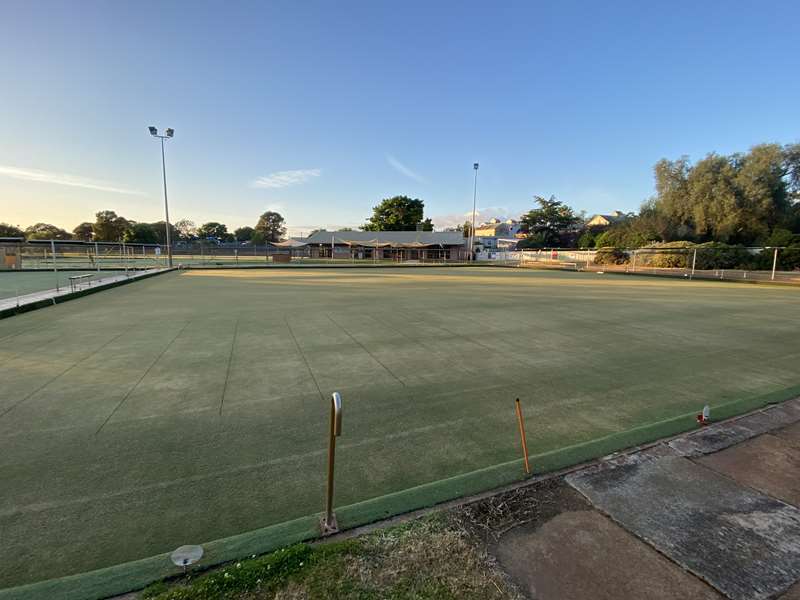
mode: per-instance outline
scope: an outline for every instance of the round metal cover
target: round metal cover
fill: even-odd
[[[202,557],[204,552],[202,547],[198,545],[184,545],[173,551],[170,557],[173,563],[177,566],[181,566],[183,567],[191,565],[199,561]]]

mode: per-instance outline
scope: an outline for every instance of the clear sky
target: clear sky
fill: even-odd
[[[163,219],[159,147],[146,131],[148,125],[177,130],[166,151],[172,220],[221,221],[230,227],[253,224],[264,209],[283,213],[292,232],[362,224],[380,198],[401,194],[422,198],[436,226],[454,224],[472,209],[473,161],[479,161],[478,202],[482,216],[517,216],[532,205],[532,195],[552,195],[587,213],[636,209],[653,191],[652,165],[661,157],[740,151],[762,141],[793,142],[800,140],[800,3],[708,1],[637,2],[383,2],[157,2],[4,0],[0,14],[0,220],[23,226],[43,220],[70,229],[105,208],[141,222]]]

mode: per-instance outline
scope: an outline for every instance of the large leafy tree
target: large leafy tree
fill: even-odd
[[[391,198],[383,199],[379,205],[373,208],[373,215],[366,224],[360,228],[365,231],[406,231],[420,229],[424,231],[433,231],[433,225],[430,218],[424,220],[424,202],[419,199],[412,199],[406,196],[395,196]]]
[[[573,209],[559,201],[553,195],[549,199],[539,196],[534,196],[534,200],[538,206],[522,216],[521,220],[528,232],[528,239],[519,244],[520,247],[538,247],[559,245],[563,235],[576,225],[581,219],[574,213]]]
[[[109,210],[105,210],[96,213],[96,219],[93,225],[94,239],[100,241],[108,241],[113,242],[121,240],[130,226],[130,222],[126,219]]]
[[[253,227],[246,226],[235,229],[234,234],[235,240],[239,242],[250,241],[255,231]]]
[[[164,220],[156,222],[150,224],[156,236],[156,243],[162,245],[166,245],[166,224]],[[174,224],[170,223],[170,240],[173,245],[181,238],[180,233]]]
[[[760,144],[743,154],[721,155],[713,153],[692,165],[686,157],[673,161],[663,159],[655,165],[656,193],[652,208],[668,222],[667,233],[671,239],[689,239],[746,244],[759,243],[766,239],[774,228],[791,223],[794,196],[800,191],[800,148],[796,145]]]
[[[226,225],[216,222],[207,222],[197,229],[197,235],[202,239],[213,238],[223,240],[227,238],[229,234]]]
[[[13,225],[4,222],[0,222],[0,237],[23,237],[24,233],[21,229]]]
[[[197,229],[196,225],[193,221],[186,219],[182,219],[173,224],[176,230],[179,238],[184,241],[189,241],[197,237]]]
[[[273,242],[279,241],[286,235],[286,230],[284,218],[278,212],[268,211],[260,216],[251,239],[256,243]]]
[[[155,226],[148,223],[132,223],[124,235],[124,240],[127,242],[131,242],[149,244],[153,244],[158,243],[158,237]]]
[[[91,241],[94,233],[93,224],[89,222],[84,222],[76,226],[73,230],[73,234],[76,239],[84,241]]]
[[[24,233],[26,238],[32,240],[47,240],[51,239],[56,240],[63,240],[72,239],[72,235],[68,232],[54,225],[45,223],[37,223],[26,228]]]

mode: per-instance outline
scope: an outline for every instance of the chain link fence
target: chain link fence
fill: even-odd
[[[501,264],[515,264],[522,267],[549,268],[601,272],[614,272],[647,275],[739,281],[769,281],[800,284],[800,247],[745,247],[718,245],[694,245],[678,243],[634,249],[615,248],[585,249],[568,249],[554,248],[508,252],[487,253],[479,258]]]

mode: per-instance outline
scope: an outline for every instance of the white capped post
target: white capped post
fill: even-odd
[[[57,267],[56,262],[56,256],[54,240],[50,240],[52,258],[53,262],[53,268],[56,279],[56,291],[59,292],[59,283]]]
[[[772,267],[771,280],[774,280],[776,271],[778,253],[779,249],[776,247],[774,250],[773,264]]]
[[[333,510],[334,476],[336,437],[341,436],[342,420],[342,400],[339,392],[334,392],[332,396],[330,420],[329,445],[327,473],[326,503],[325,512],[320,524],[322,535],[329,535],[338,532],[338,524]]]

